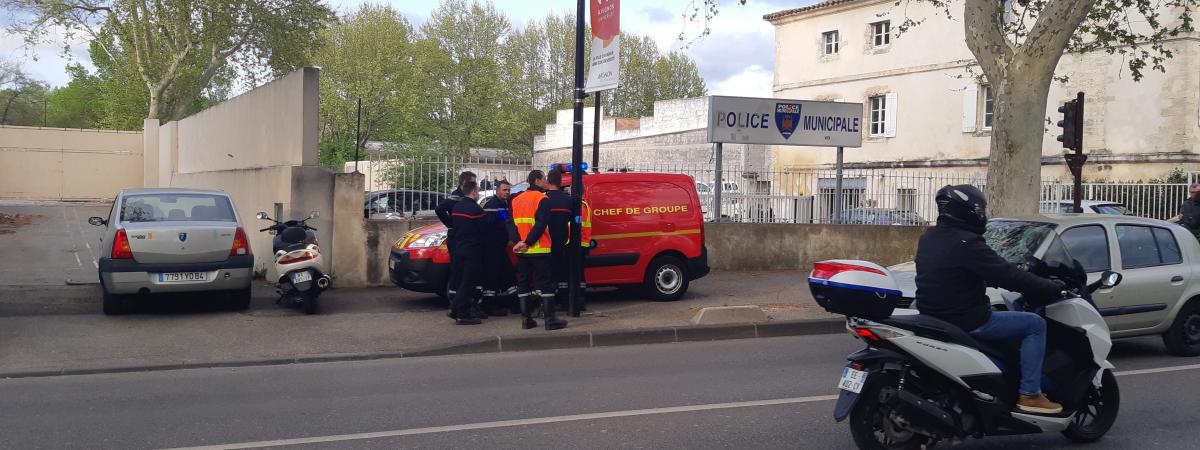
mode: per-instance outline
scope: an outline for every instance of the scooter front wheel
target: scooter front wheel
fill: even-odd
[[[1070,440],[1076,442],[1093,442],[1105,435],[1115,422],[1118,413],[1120,400],[1119,389],[1114,375],[1109,370],[1105,370],[1101,380],[1101,387],[1090,386],[1083,403],[1071,422],[1063,433]]]
[[[876,378],[867,382],[862,391],[859,400],[850,414],[849,423],[852,436],[859,449],[880,450],[916,450],[926,448],[930,441],[927,437],[905,429],[893,420],[891,409],[881,397],[881,389],[887,386],[895,387],[899,382],[893,374],[884,372],[872,375]]]

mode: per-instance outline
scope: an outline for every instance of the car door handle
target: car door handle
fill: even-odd
[[[1184,277],[1177,275],[1173,277],[1172,276],[1171,281],[1173,283],[1175,283],[1184,281]]]

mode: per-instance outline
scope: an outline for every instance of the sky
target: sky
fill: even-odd
[[[662,51],[675,50],[684,52],[693,58],[711,94],[772,97],[774,45],[774,28],[761,18],[764,14],[814,3],[817,0],[749,0],[746,5],[739,5],[737,0],[720,0],[720,13],[710,21],[711,34],[696,41],[702,26],[685,18],[696,5],[703,6],[703,0],[623,0],[621,6],[621,31],[652,36]],[[28,48],[20,36],[9,33],[6,28],[13,19],[11,12],[0,12],[0,23],[5,29],[0,32],[0,58],[22,62],[25,70],[33,76],[57,87],[69,82],[64,67],[71,62],[79,62],[91,68],[84,39],[78,37]],[[542,17],[550,11],[565,12],[574,11],[574,2],[565,0],[491,0],[497,9],[505,13],[514,26],[523,27],[525,23]],[[386,3],[403,12],[412,23],[420,25],[438,4],[438,0],[375,0],[376,3]],[[328,4],[341,14],[356,8],[362,0],[327,0]],[[694,41],[689,45],[678,40],[681,32]],[[70,53],[63,55],[64,43],[70,43]]]

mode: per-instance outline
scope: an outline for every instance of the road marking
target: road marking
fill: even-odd
[[[1200,369],[1200,364],[1192,364],[1194,365],[1176,366],[1145,369],[1114,372],[1114,376],[1122,376],[1135,375],[1150,374],[1170,372]]]
[[[468,424],[349,434],[226,444],[218,445],[179,448],[171,450],[215,450],[238,449],[310,444],[372,439],[461,431],[532,425],[636,416],[752,407],[807,403],[836,400],[838,395],[816,396],[727,403],[708,404],[608,412],[476,423]]]
[[[71,222],[67,214],[67,209],[64,205],[61,209],[63,214],[65,231],[67,232],[67,238],[71,241],[72,249],[70,250],[75,258],[78,267],[82,268],[83,266],[78,254],[78,248],[77,241],[75,241],[70,225]]]

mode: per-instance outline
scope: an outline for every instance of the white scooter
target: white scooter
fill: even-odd
[[[301,307],[306,314],[315,314],[319,311],[318,298],[323,291],[329,288],[331,279],[325,272],[322,255],[318,246],[315,234],[316,229],[308,225],[305,221],[319,217],[318,213],[314,211],[305,219],[280,222],[267,216],[266,212],[260,212],[255,216],[261,220],[271,220],[274,224],[258,231],[274,234],[273,249],[277,291],[280,297],[277,303]]]
[[[1116,420],[1120,397],[1112,365],[1107,359],[1112,344],[1108,326],[1089,298],[1093,290],[1113,288],[1121,281],[1121,274],[1106,271],[1095,284],[1086,285],[1086,275],[1074,259],[1052,261],[1048,254],[1046,262],[1033,261],[1030,271],[1041,276],[1060,279],[1070,288],[1060,298],[1029,301],[1014,293],[1004,296],[1011,310],[1034,312],[1046,318],[1047,336],[1042,388],[1050,398],[1064,405],[1062,414],[1044,415],[1014,411],[1019,377],[1019,343],[980,342],[952,324],[906,309],[894,309],[901,292],[887,269],[866,261],[838,260],[817,262],[809,281],[815,300],[828,311],[847,316],[847,330],[866,344],[866,348],[847,357],[849,363],[842,371],[834,417],[839,422],[849,417],[851,434],[859,449],[922,449],[941,441],[955,442],[968,437],[1057,432],[1076,442],[1092,442],[1103,436]]]

